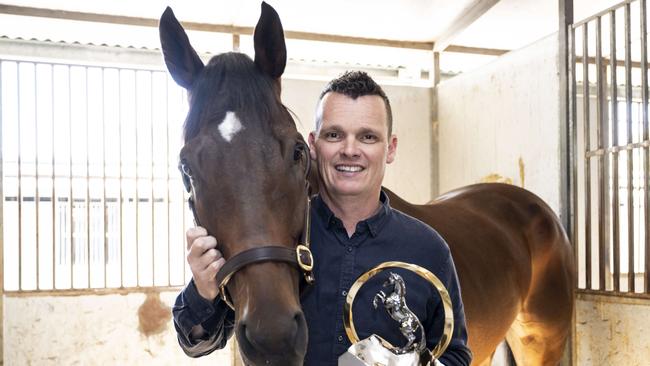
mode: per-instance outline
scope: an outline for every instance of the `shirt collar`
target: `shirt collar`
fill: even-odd
[[[380,193],[380,201],[381,205],[376,213],[368,219],[360,221],[358,225],[365,226],[373,237],[377,236],[385,221],[389,215],[390,211],[390,206],[389,199],[383,190]],[[313,205],[317,213],[328,229],[329,229],[338,222],[342,221],[337,217],[334,214],[324,201],[320,195],[317,195],[313,200]]]

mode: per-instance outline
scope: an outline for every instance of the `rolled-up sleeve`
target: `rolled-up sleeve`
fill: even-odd
[[[228,339],[232,334],[234,327],[234,312],[218,296],[212,303],[199,295],[193,280],[184,288],[177,297],[172,312],[178,340],[181,347],[186,354],[191,357],[200,357],[211,353],[215,350],[224,348]],[[198,339],[192,337],[192,330],[196,325],[201,325],[205,331],[204,336]]]

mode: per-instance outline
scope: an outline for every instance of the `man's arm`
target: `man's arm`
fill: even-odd
[[[187,260],[193,276],[190,282],[177,297],[173,310],[174,323],[179,343],[186,354],[192,357],[199,357],[210,353],[225,346],[228,338],[232,335],[234,323],[234,311],[227,306],[218,296],[218,285],[215,278],[217,273],[226,262],[217,248],[216,238],[209,236],[207,232],[203,227],[189,228],[186,234],[187,246]]]
[[[467,331],[464,312],[464,307],[461,296],[459,284],[454,264],[450,254],[447,252],[448,257],[443,268],[436,272],[442,275],[440,279],[447,289],[451,298],[454,316],[454,327],[452,337],[448,347],[438,361],[445,366],[466,366],[470,364],[472,359],[472,354],[467,345]],[[435,346],[439,340],[442,332],[444,322],[443,309],[441,302],[437,301],[438,305],[433,318],[425,327],[427,332],[427,345],[429,349]]]
[[[193,278],[188,285],[184,288],[178,296],[172,311],[178,340],[181,347],[188,356],[199,357],[209,354],[215,350],[224,348],[228,339],[233,334],[234,312],[218,297],[211,302],[198,294]]]

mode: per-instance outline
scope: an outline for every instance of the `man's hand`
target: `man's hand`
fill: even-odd
[[[216,250],[217,242],[213,236],[208,236],[207,231],[201,227],[189,228],[186,233],[187,247],[187,260],[193,275],[194,281],[199,294],[204,298],[212,302],[218,296],[218,285],[216,282],[216,274],[225,263],[225,260],[220,251]]]

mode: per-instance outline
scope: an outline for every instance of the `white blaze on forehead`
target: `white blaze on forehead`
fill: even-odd
[[[235,112],[227,111],[224,120],[219,124],[218,128],[221,135],[227,142],[230,142],[237,133],[243,129],[243,127]]]

